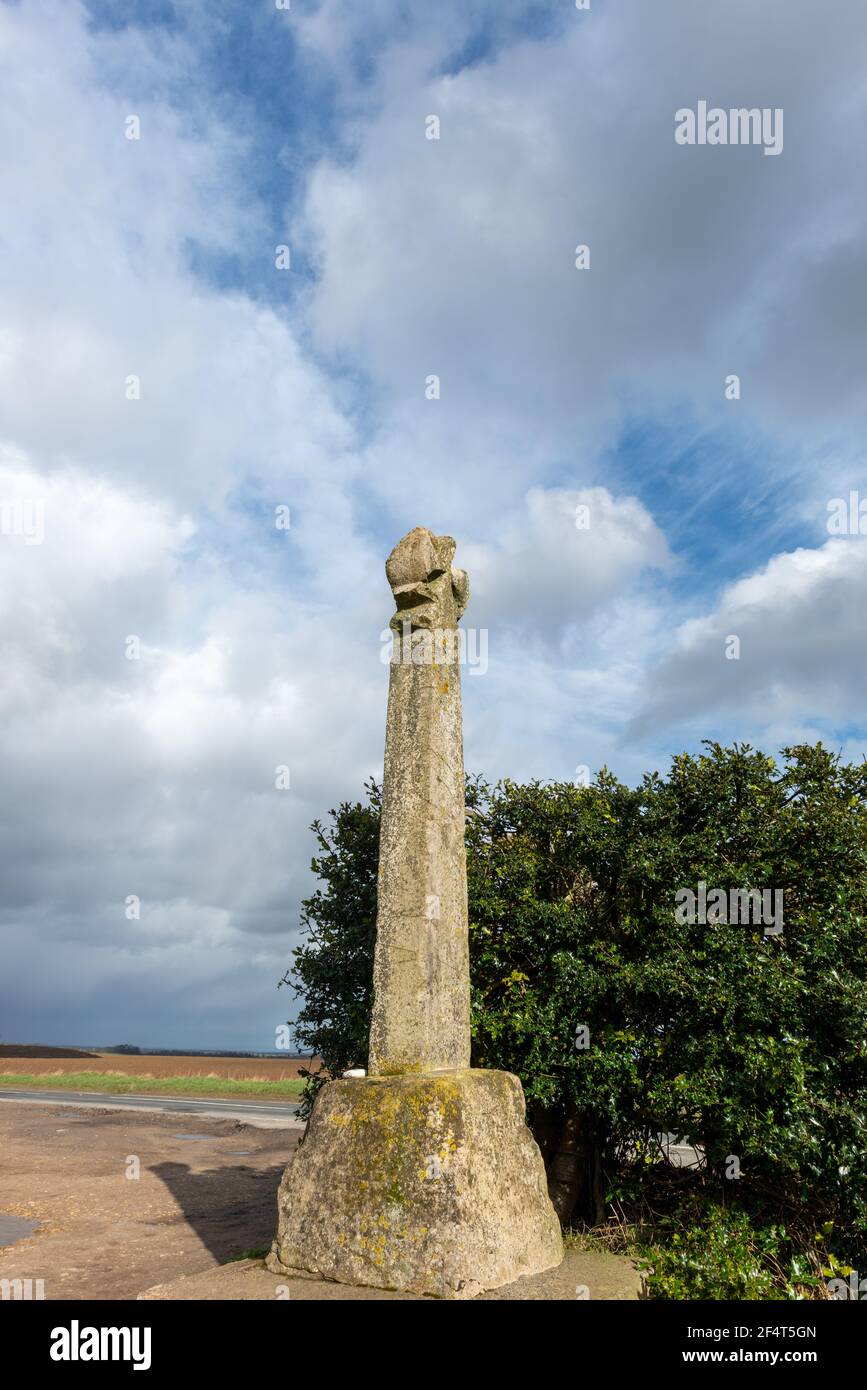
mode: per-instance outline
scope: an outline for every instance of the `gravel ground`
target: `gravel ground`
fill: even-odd
[[[203,1272],[240,1254],[269,1246],[275,1229],[277,1185],[301,1130],[268,1130],[194,1116],[154,1115],[96,1110],[78,1113],[70,1108],[9,1104],[0,1105],[0,1212],[40,1223],[32,1235],[0,1249],[0,1279],[43,1279],[45,1299],[130,1299],[157,1283]],[[139,1178],[127,1178],[135,1157],[139,1160]]]

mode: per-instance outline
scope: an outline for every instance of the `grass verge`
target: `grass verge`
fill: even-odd
[[[0,1072],[0,1088],[88,1091],[109,1094],[157,1094],[178,1097],[242,1097],[281,1100],[297,1099],[301,1096],[304,1083],[299,1079],[263,1081],[205,1076],[151,1077],[133,1076],[118,1072],[80,1072],[45,1073]]]

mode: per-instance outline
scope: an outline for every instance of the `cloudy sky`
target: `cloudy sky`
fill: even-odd
[[[0,508],[2,905],[0,909],[0,1035],[3,1040],[271,1049],[290,1000],[275,987],[298,935],[299,901],[312,890],[310,822],[381,771],[387,677],[380,637],[392,609],[382,564],[393,543],[416,523],[454,535],[473,587],[465,625],[488,632],[488,666],[464,674],[466,767],[493,776],[570,779],[606,764],[629,782],[707,736],[767,747],[820,738],[857,760],[867,749],[867,542],[854,523],[829,529],[829,501],[867,493],[864,445],[867,420],[867,9],[848,0],[597,0],[581,11],[569,0],[213,0],[0,0]],[[783,151],[769,157],[761,144],[678,144],[674,112],[699,104],[783,112]]]

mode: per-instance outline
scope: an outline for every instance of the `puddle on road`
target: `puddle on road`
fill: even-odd
[[[211,1134],[178,1132],[173,1135],[173,1137],[186,1140],[209,1140],[219,1137]]]
[[[31,1234],[38,1228],[39,1223],[34,1220],[25,1219],[12,1214],[0,1212],[0,1247],[11,1245]]]
[[[247,1150],[240,1150],[238,1151],[226,1151],[228,1156],[249,1156],[253,1154],[253,1151]]]

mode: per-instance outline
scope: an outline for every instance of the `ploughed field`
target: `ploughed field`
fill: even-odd
[[[117,1094],[136,1092],[175,1095],[296,1098],[301,1092],[300,1068],[311,1066],[310,1059],[119,1054],[73,1048],[55,1048],[39,1045],[0,1044],[0,1087],[20,1086],[29,1088],[99,1090]]]

